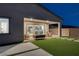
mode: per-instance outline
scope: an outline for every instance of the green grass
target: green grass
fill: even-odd
[[[79,43],[77,42],[72,41],[68,40],[54,39],[50,39],[48,40],[39,40],[31,42],[33,43],[41,48],[45,50],[51,54],[57,56],[79,56]]]

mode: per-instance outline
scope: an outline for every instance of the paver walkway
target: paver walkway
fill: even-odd
[[[51,56],[51,54],[50,54],[37,46],[29,42],[27,43],[18,43],[20,44],[6,46],[0,47],[0,56]]]

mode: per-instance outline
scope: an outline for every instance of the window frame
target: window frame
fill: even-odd
[[[8,17],[0,16],[0,18],[7,19],[8,19],[8,33],[1,33],[0,34],[0,35],[4,34],[2,35],[6,34],[10,34],[10,17]]]

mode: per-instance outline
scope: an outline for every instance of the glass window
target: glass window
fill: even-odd
[[[44,34],[44,26],[42,25],[36,25],[35,28],[35,33],[36,35],[40,35]]]
[[[7,18],[0,18],[0,33],[9,33],[9,19]]]
[[[32,25],[28,25],[28,32],[27,30],[28,34],[33,34],[33,26]]]
[[[44,26],[42,25],[28,25],[27,35],[28,34],[34,34],[35,32],[35,35],[43,35],[44,33]]]

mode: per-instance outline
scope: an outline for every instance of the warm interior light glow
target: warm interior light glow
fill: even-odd
[[[9,19],[7,18],[0,18],[0,33],[9,33]]]
[[[33,19],[34,18],[30,18],[31,22]]]

